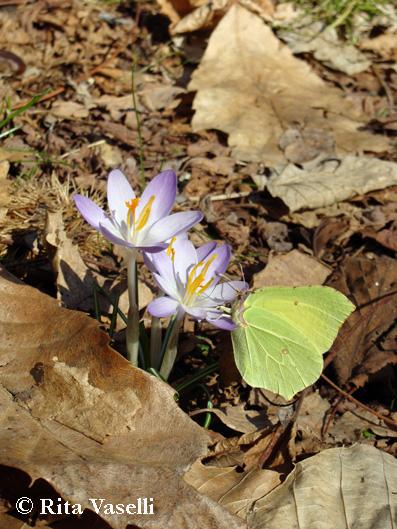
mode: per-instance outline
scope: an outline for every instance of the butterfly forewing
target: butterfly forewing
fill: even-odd
[[[240,309],[236,309],[238,327],[232,334],[236,363],[244,379],[254,387],[262,387],[279,394],[288,399],[317,380],[321,373],[323,363],[322,354],[330,348],[344,319],[351,313],[354,307],[346,297],[329,287],[271,287],[260,290],[249,295]]]

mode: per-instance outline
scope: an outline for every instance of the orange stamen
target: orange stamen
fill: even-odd
[[[173,248],[173,244],[174,244],[176,240],[176,236],[173,236],[166,250],[167,255],[171,257],[172,262],[174,262],[175,256],[175,249]]]
[[[213,278],[203,285],[202,283],[205,279],[206,274],[210,266],[217,257],[216,253],[205,263],[202,261],[193,267],[189,274],[187,282],[186,291],[189,301],[192,296],[202,294],[210,285],[213,281]],[[197,270],[200,266],[204,266],[196,278],[194,277]]]
[[[125,204],[126,205],[128,209],[127,218],[127,224],[129,228],[133,227],[135,224],[135,213],[139,203],[140,198],[132,198],[130,202],[126,201]]]
[[[146,204],[141,213],[139,217],[137,226],[137,230],[141,230],[147,223],[150,216],[151,211],[152,207],[155,197],[155,195],[152,195]]]

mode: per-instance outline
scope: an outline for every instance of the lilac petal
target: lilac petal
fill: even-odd
[[[73,197],[77,208],[86,221],[93,227],[98,230],[100,229],[100,223],[108,219],[104,211],[90,199],[76,193]]]
[[[201,261],[205,259],[208,255],[210,253],[215,249],[217,245],[216,241],[211,241],[201,246],[196,250],[197,254],[198,261]]]
[[[156,222],[149,230],[140,243],[143,246],[149,245],[154,245],[160,242],[163,242],[191,228],[195,224],[201,221],[203,217],[202,213],[198,211],[188,211],[186,212],[181,212],[170,215]]]
[[[213,259],[213,260],[208,268],[203,282],[207,282],[211,279],[213,280],[211,286],[214,287],[218,283],[226,269],[229,263],[231,255],[230,247],[226,243],[218,246],[211,252],[210,252],[205,260],[207,262]]]
[[[150,314],[155,317],[168,317],[174,314],[178,307],[178,302],[168,297],[159,297],[149,303],[147,309]]]
[[[205,319],[207,315],[207,311],[201,308],[195,307],[184,307],[186,312],[195,319],[200,320],[201,320]]]
[[[131,201],[135,196],[135,194],[125,175],[119,170],[114,170],[109,173],[107,184],[107,197],[109,210],[118,223],[121,224],[122,222],[127,223],[127,217],[128,209],[126,203]]]
[[[230,331],[234,330],[236,328],[236,324],[232,320],[230,316],[225,315],[220,311],[212,311],[207,313],[206,321],[218,328],[225,330]]]
[[[179,297],[175,280],[171,282],[169,280],[165,279],[157,273],[153,273],[153,277],[156,282],[161,290],[169,296],[174,299],[178,299]]]
[[[166,249],[168,245],[165,243],[157,243],[156,245],[150,246],[142,246],[138,244],[135,247],[140,250],[146,253],[151,253],[149,254],[155,253],[162,252]]]
[[[151,180],[143,192],[136,212],[138,218],[143,209],[151,197],[155,196],[151,209],[150,217],[147,223],[150,225],[166,216],[170,212],[175,201],[177,189],[177,178],[175,172],[171,170],[166,170],[157,175],[156,177]]]
[[[211,298],[219,302],[219,304],[223,303],[232,302],[236,298],[239,293],[243,292],[249,288],[249,286],[246,282],[242,281],[230,281],[218,284],[214,287],[212,291],[208,291],[207,295]]]
[[[129,242],[125,239],[122,236],[117,230],[111,223],[107,218],[105,221],[100,223],[99,230],[106,239],[107,239],[114,244],[117,244],[132,249],[137,248],[133,244]]]
[[[228,266],[231,256],[231,250],[229,245],[225,244],[222,245],[217,247],[213,252],[218,254],[218,258],[215,263],[216,263],[216,272],[218,275],[223,274],[226,270]]]

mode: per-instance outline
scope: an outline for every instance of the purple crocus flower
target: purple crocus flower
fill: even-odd
[[[203,214],[198,211],[181,212],[169,215],[176,197],[177,187],[177,181],[176,174],[170,170],[163,171],[151,180],[143,192],[141,197],[137,198],[132,188],[123,173],[119,170],[112,170],[109,175],[107,185],[107,196],[110,215],[106,213],[90,199],[81,195],[73,195],[76,205],[81,214],[87,222],[113,243],[121,245],[131,249],[143,250],[147,252],[159,252],[167,247],[166,241],[178,234],[188,230],[195,224],[201,221]]]
[[[176,314],[179,319],[186,313],[198,320],[205,320],[217,327],[232,331],[235,327],[230,315],[225,313],[221,308],[233,302],[239,292],[248,288],[247,282],[241,281],[231,281],[220,283],[219,282],[229,263],[231,255],[230,247],[226,244],[208,243],[196,249],[187,238],[175,238],[170,244],[166,251],[150,255],[151,268],[156,270],[153,275],[159,287],[166,295],[153,300],[148,306],[148,310],[151,315],[157,317],[167,317]]]

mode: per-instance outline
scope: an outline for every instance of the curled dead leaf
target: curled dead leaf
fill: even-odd
[[[108,346],[108,337],[98,327],[96,322],[82,313],[59,308],[57,301],[23,284],[3,270],[0,280],[0,394],[2,411],[0,437],[1,454],[0,463],[26,472],[32,481],[41,478],[53,486],[60,496],[73,503],[80,503],[84,508],[93,509],[88,498],[103,498],[112,503],[130,503],[133,497],[154,497],[155,515],[151,517],[124,514],[117,516],[101,513],[101,517],[114,529],[124,529],[128,523],[138,527],[187,528],[241,528],[242,524],[217,504],[193,490],[182,479],[184,471],[199,457],[205,455],[209,438],[207,433],[189,419],[178,407],[170,387],[144,372],[135,368]]]

